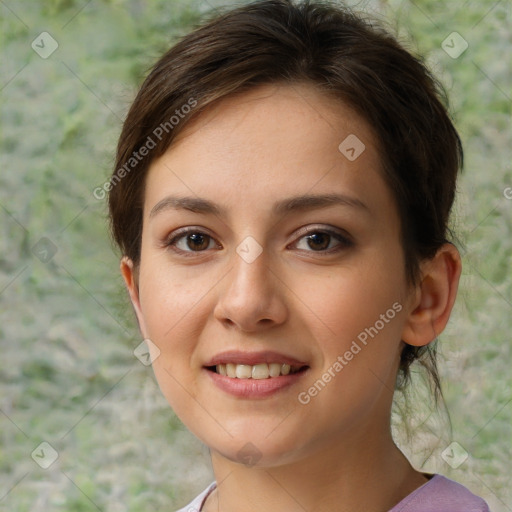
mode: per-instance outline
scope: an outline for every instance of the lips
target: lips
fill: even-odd
[[[233,378],[215,372],[207,368],[203,370],[205,374],[214,385],[223,392],[240,399],[252,400],[255,399],[265,399],[283,393],[286,389],[290,389],[301,382],[309,372],[309,367],[305,366],[299,371],[285,375],[280,375],[276,377],[262,378]],[[301,389],[305,386],[303,383]]]
[[[213,378],[215,383],[224,390],[236,395],[248,397],[267,396],[272,393],[291,384],[309,368],[307,364],[291,356],[272,351],[254,352],[229,351],[218,354],[208,361],[204,367]]]

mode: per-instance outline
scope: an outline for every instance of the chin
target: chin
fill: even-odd
[[[284,432],[268,434],[267,430],[258,430],[254,422],[252,428],[247,428],[244,434],[238,435],[231,437],[227,434],[220,439],[215,439],[207,435],[200,438],[211,450],[229,461],[249,467],[267,468],[281,466],[292,462],[299,457],[300,446],[299,440],[289,436]]]

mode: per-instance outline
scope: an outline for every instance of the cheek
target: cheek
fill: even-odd
[[[187,323],[187,319],[200,305],[201,299],[209,288],[206,277],[191,276],[185,271],[173,266],[159,258],[148,259],[145,263],[141,265],[140,292],[140,299],[141,307],[149,334],[158,340],[168,339],[170,344],[175,336],[175,332],[180,330]]]
[[[177,387],[179,382],[183,383],[191,381],[190,369],[195,362],[194,355],[198,340],[208,317],[208,292],[213,288],[215,281],[210,284],[207,273],[191,275],[190,270],[171,266],[154,258],[141,266],[141,275],[140,302],[148,337],[156,344],[160,351],[159,357],[155,361],[153,366],[163,392],[169,400],[168,391]],[[178,382],[174,382],[173,376]],[[162,378],[166,383],[162,384]]]
[[[305,274],[293,289],[304,305],[303,309],[310,321],[310,329],[322,340],[322,345],[330,352],[338,352],[365,330],[379,321],[378,327],[381,326],[380,316],[385,315],[385,330],[399,336],[401,331],[401,321],[396,310],[401,308],[397,305],[393,310],[393,304],[400,304],[404,295],[403,282],[398,271],[390,271],[388,266],[373,259],[367,259],[367,264],[360,264],[355,268],[329,272],[322,276],[316,274],[309,277]]]
[[[201,318],[209,318],[205,309],[206,301],[205,293],[211,288],[205,281],[205,277],[184,277],[183,270],[177,271],[168,265],[158,266],[154,260],[145,267],[141,266],[141,278],[140,301],[148,336],[161,352],[153,362],[152,367],[163,395],[179,417],[187,417],[193,424],[197,410],[190,407],[190,400],[198,397],[195,374],[191,369],[195,363],[194,355],[200,333],[205,328]]]
[[[309,330],[318,344],[321,367],[312,378],[302,396],[303,400],[311,400],[311,405],[319,419],[326,413],[325,422],[332,413],[343,423],[348,417],[357,418],[362,416],[383,393],[390,396],[382,403],[387,403],[391,398],[398,361],[404,317],[404,281],[400,270],[401,252],[382,248],[361,256],[352,268],[341,269],[337,272],[331,272],[320,279],[318,275],[302,280],[298,294],[314,314],[310,314]],[[318,401],[314,398],[323,395]],[[319,380],[326,382],[325,386]]]
[[[300,297],[307,297],[306,304],[316,315],[310,315],[311,321],[308,327],[315,339],[318,347],[318,360],[321,365],[305,384],[299,399],[301,404],[308,402],[310,416],[317,419],[310,427],[312,432],[318,424],[331,424],[335,428],[349,428],[358,424],[372,410],[379,410],[383,415],[393,395],[404,315],[401,300],[402,282],[397,273],[388,272],[383,264],[379,267],[372,265],[363,272],[349,272],[321,280],[315,279],[315,283],[324,285],[304,295],[305,291],[309,289],[307,280],[302,283],[304,289],[300,291]]]

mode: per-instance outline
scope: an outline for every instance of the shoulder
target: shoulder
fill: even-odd
[[[216,486],[216,482],[212,482],[210,485],[197,496],[187,505],[176,512],[200,512],[202,508],[204,502],[209,494],[214,490]]]
[[[490,512],[488,505],[483,499],[477,496],[464,486],[439,474],[435,474],[427,483],[417,489],[394,507],[388,512]]]

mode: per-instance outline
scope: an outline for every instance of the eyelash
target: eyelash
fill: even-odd
[[[299,237],[296,242],[313,234],[325,234],[334,238],[340,242],[340,245],[335,248],[320,250],[322,251],[307,250],[305,251],[324,256],[326,256],[351,247],[355,244],[349,238],[336,231],[326,228],[314,228],[310,229],[302,228],[299,232]],[[212,240],[215,240],[211,236],[195,228],[186,228],[176,233],[165,242],[165,247],[171,247],[173,251],[186,257],[192,257],[196,254],[205,253],[207,249],[200,251],[185,251],[176,247],[176,242],[190,234],[199,234],[208,237]]]

